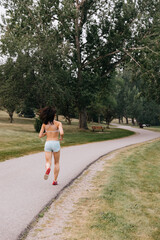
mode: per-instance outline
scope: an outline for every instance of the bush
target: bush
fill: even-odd
[[[38,118],[35,119],[34,127],[36,131],[36,132],[40,132],[41,127],[42,125],[42,121]]]
[[[19,116],[19,117],[30,118],[34,118],[35,117],[35,113],[34,113],[33,109],[29,108],[30,107],[26,107],[20,110],[18,108],[17,112]]]
[[[34,112],[30,114],[24,114],[24,118],[34,118],[35,116]]]

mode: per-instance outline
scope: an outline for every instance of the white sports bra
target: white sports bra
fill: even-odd
[[[59,132],[59,129],[53,124],[55,123],[51,124],[53,123],[48,123],[50,124],[45,125],[45,131],[48,132]]]

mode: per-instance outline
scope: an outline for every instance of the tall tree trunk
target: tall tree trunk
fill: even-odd
[[[71,125],[71,121],[70,117],[67,116],[66,119],[68,121],[68,125]]]
[[[135,125],[135,122],[133,117],[132,120],[132,124]]]
[[[79,2],[80,1],[76,0],[76,11],[75,28],[75,42],[77,54],[77,65],[78,71],[77,75],[78,79],[78,88],[80,89],[83,83],[82,72],[81,54],[80,41],[80,32],[79,17],[79,11],[80,7]],[[85,107],[81,107],[79,108],[83,110],[80,110],[79,113],[79,127],[82,128],[87,129],[87,116]],[[81,94],[80,90],[78,93],[80,99]]]
[[[11,124],[13,121],[13,112],[9,112],[10,122]]]
[[[119,125],[121,122],[121,118],[119,116],[118,121],[119,119]]]
[[[109,126],[110,122],[108,118],[106,118],[107,129],[108,128],[109,130]]]
[[[80,111],[79,116],[79,128],[84,129],[88,129],[87,122],[87,113],[85,109],[84,109]]]
[[[99,114],[98,116],[98,123],[100,124],[101,123],[100,116]]]
[[[128,118],[126,116],[126,124],[128,124]]]

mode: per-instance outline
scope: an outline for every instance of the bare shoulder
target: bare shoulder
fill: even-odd
[[[54,123],[57,127],[62,126],[62,123],[58,121],[54,120]]]

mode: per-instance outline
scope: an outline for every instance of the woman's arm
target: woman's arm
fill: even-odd
[[[39,138],[41,138],[45,136],[46,136],[46,131],[44,134],[45,129],[45,125],[43,123],[39,134]]]
[[[62,125],[62,123],[59,123],[59,127],[60,135],[60,141],[64,140],[63,139],[64,133]]]

